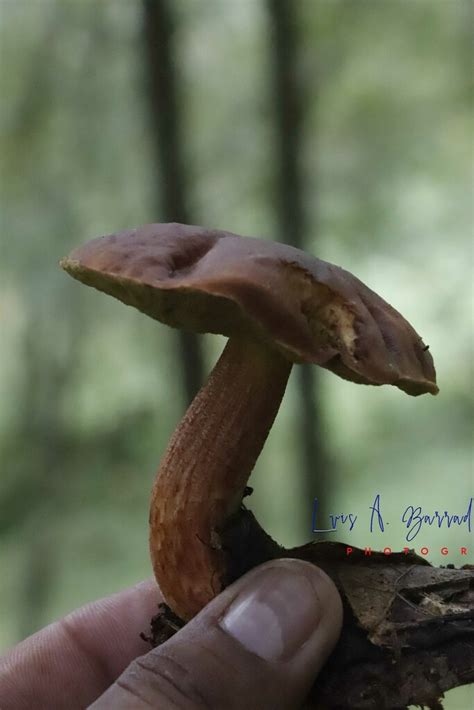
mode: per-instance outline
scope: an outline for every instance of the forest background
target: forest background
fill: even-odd
[[[256,490],[248,502],[262,524],[278,541],[290,545],[318,538],[311,530],[314,496],[321,500],[321,527],[329,527],[329,513],[359,513],[358,525],[328,535],[351,544],[399,550],[407,545],[401,515],[408,505],[463,514],[472,495],[473,461],[469,432],[473,423],[472,255],[472,3],[468,0],[231,0],[172,1],[6,0],[0,1],[0,132],[1,178],[0,333],[0,648],[4,649],[70,609],[151,575],[146,541],[149,492],[159,459],[193,392],[212,367],[225,341],[217,336],[182,337],[124,305],[70,281],[57,262],[75,246],[95,236],[154,221],[183,221],[301,245],[307,252],[351,270],[408,318],[429,345],[437,366],[440,395],[412,399],[394,388],[358,387],[320,369],[295,367],[277,420],[250,482]],[[474,547],[466,528],[425,527],[408,546],[428,549],[433,564],[463,564],[460,546]],[[379,493],[386,531],[369,531],[370,506]],[[469,703],[469,688],[449,692],[447,707],[465,710]]]

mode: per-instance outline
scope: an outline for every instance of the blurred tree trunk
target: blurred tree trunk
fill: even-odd
[[[174,26],[170,3],[166,0],[143,0],[144,18],[144,35],[151,121],[158,180],[160,188],[157,192],[160,196],[157,200],[157,211],[165,221],[172,221],[190,223],[188,208],[186,202],[186,176],[181,127],[181,116],[178,89],[179,78],[174,59]],[[188,404],[203,383],[203,359],[200,344],[195,334],[179,331],[178,336],[184,383],[184,394]]]
[[[277,177],[275,201],[279,225],[279,240],[301,249],[305,249],[306,222],[304,204],[302,171],[301,166],[304,101],[302,82],[298,80],[298,39],[296,5],[292,0],[267,0],[269,17],[271,25],[272,77],[274,100],[274,113],[276,124],[276,142],[275,146]],[[317,399],[318,387],[318,371],[313,365],[302,365],[297,368],[298,385],[300,404],[301,469],[303,478],[303,494],[309,510],[316,495],[320,502],[319,510],[323,516],[327,498],[326,484],[329,479],[328,458],[322,431],[320,406]],[[304,520],[304,532],[307,537],[310,519],[309,515]],[[313,192],[312,200],[318,196]]]
[[[25,479],[20,478],[20,486],[14,488],[6,509],[7,517],[13,511],[16,525],[20,528],[21,523],[26,523],[28,545],[25,545],[21,602],[19,607],[18,630],[19,638],[22,639],[39,630],[45,621],[45,612],[57,578],[58,560],[58,546],[51,544],[51,535],[44,521],[50,521],[53,510],[52,499],[56,500],[58,493],[54,485],[58,472],[55,465],[57,437],[61,435],[62,425],[57,416],[59,409],[59,389],[56,376],[57,372],[52,365],[48,368],[45,361],[40,332],[45,332],[40,306],[32,299],[35,305],[31,307],[23,343],[23,387],[17,402],[18,430],[18,442],[32,442],[34,446],[31,457],[31,466]],[[37,516],[43,524],[38,524]]]
[[[18,638],[21,640],[38,631],[46,621],[45,613],[57,579],[58,556],[51,544],[51,536],[41,528],[31,539],[25,553],[25,560],[23,573],[22,600],[19,613]]]
[[[20,529],[23,523],[28,543],[25,553],[23,586],[19,620],[19,636],[23,638],[38,630],[45,621],[45,612],[56,584],[60,549],[58,542],[58,523],[67,506],[70,495],[67,476],[67,426],[61,415],[61,405],[70,371],[74,369],[79,351],[78,342],[81,331],[77,297],[70,297],[68,319],[61,318],[61,312],[52,313],[51,304],[31,295],[27,327],[24,334],[22,367],[23,375],[22,390],[16,404],[18,421],[17,448],[27,447],[27,457],[20,459],[22,464],[28,460],[31,464],[24,477],[20,476],[17,484],[4,491],[5,514],[1,526],[8,526],[8,517],[13,515],[14,524]],[[47,323],[49,319],[56,323],[55,332],[63,352],[62,359],[53,359],[48,351],[50,343],[44,335],[52,332]],[[59,299],[57,305],[62,308]]]

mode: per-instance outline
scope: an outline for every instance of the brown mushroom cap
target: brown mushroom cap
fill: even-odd
[[[92,240],[61,261],[61,266],[74,278],[107,293],[170,326],[201,333],[218,333],[228,336],[251,335],[279,349],[290,361],[314,363],[329,369],[344,378],[362,384],[392,384],[412,395],[438,392],[433,360],[416,331],[397,311],[350,273],[339,267],[318,259],[287,245],[199,227],[172,223],[149,225]]]

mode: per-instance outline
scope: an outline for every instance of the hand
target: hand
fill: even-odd
[[[82,608],[54,623],[18,645],[0,662],[0,707],[4,710],[74,710],[92,705],[93,710],[122,709],[225,710],[281,710],[299,707],[339,636],[342,620],[342,604],[334,584],[321,570],[306,562],[289,559],[269,562],[251,571],[227,588],[178,633],[160,647],[147,652],[147,646],[139,637],[139,631],[146,630],[161,598],[155,582],[148,581]]]

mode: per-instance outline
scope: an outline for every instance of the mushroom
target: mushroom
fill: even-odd
[[[227,520],[239,509],[249,477],[277,413],[293,363],[311,363],[327,368],[341,377],[361,384],[394,385],[410,395],[438,392],[432,357],[413,328],[399,313],[349,272],[287,245],[194,226],[175,224],[153,224],[92,240],[61,261],[61,265],[73,278],[111,295],[170,326],[200,333],[219,333],[230,338],[206,384],[200,390],[178,426],[163,457],[153,487],[150,512],[150,550],[154,573],[167,603],[182,620],[189,620],[224,587],[226,576],[226,559],[219,532]]]

